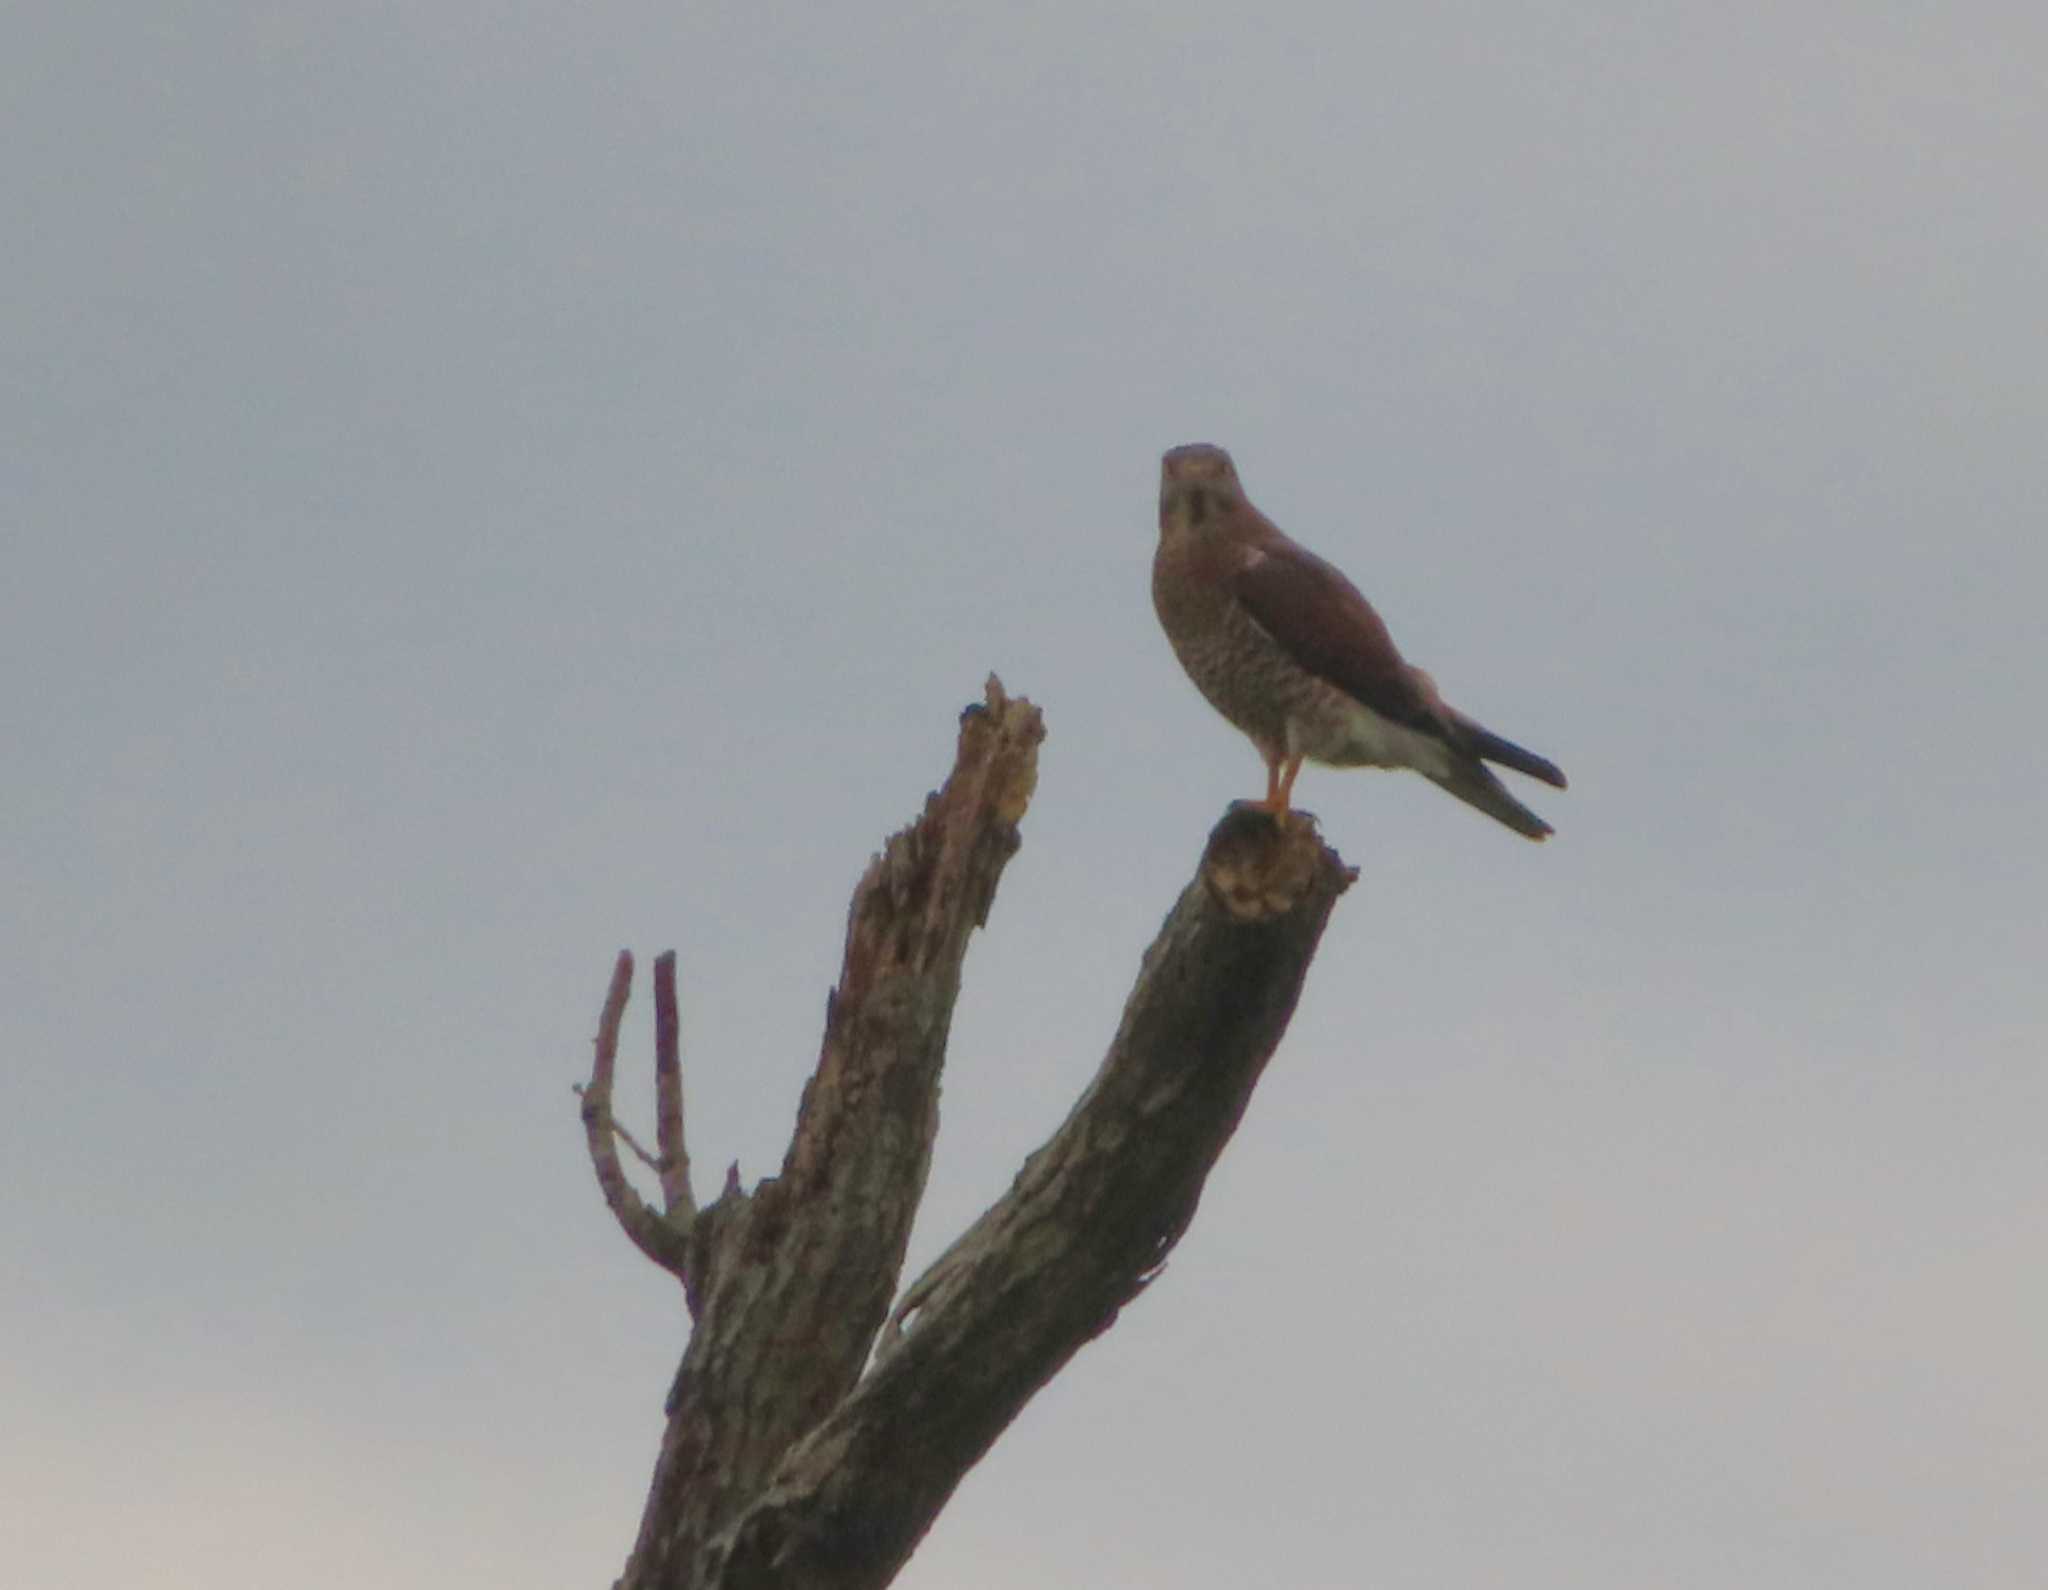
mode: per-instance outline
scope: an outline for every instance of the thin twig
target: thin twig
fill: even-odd
[[[633,977],[633,960],[629,951],[619,952],[600,1019],[590,1083],[582,1092],[581,1112],[594,1171],[607,1204],[630,1240],[652,1261],[681,1278],[684,1274],[687,1242],[683,1231],[669,1224],[642,1200],[625,1177],[617,1152],[615,1136],[623,1134],[612,1118],[611,1100],[618,1034]]]
[[[676,982],[676,956],[673,950],[658,955],[654,964],[656,1031],[655,1065],[658,1159],[652,1163],[660,1181],[667,1216],[675,1225],[688,1226],[697,1213],[690,1185],[690,1168],[684,1133],[684,1112],[679,1060],[679,1027]]]
[[[610,1122],[610,1128],[640,1163],[658,1174],[660,1167],[656,1157],[648,1152],[625,1126],[614,1118]],[[572,1091],[581,1099],[588,1090],[588,1084],[572,1084]]]

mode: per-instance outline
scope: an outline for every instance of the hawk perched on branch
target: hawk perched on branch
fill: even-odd
[[[1229,455],[1216,445],[1195,444],[1174,448],[1163,455],[1159,542],[1153,566],[1154,605],[1180,663],[1209,702],[1252,740],[1268,767],[1264,809],[1283,815],[1304,758],[1338,766],[1410,767],[1527,838],[1542,840],[1552,827],[1513,797],[1485,763],[1496,763],[1563,789],[1567,779],[1556,765],[1494,734],[1443,701],[1429,675],[1405,662],[1376,612],[1343,573],[1288,537],[1247,500]]]

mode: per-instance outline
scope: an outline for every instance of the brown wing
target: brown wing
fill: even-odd
[[[1450,738],[1449,727],[1416,682],[1376,612],[1343,573],[1307,549],[1288,541],[1271,540],[1260,543],[1247,563],[1231,578],[1232,591],[1249,615],[1303,668],[1332,684],[1383,717],[1441,738]]]

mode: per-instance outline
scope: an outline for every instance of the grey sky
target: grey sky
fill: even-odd
[[[1140,954],[1227,800],[1259,790],[1257,759],[1181,678],[1148,609],[1157,453],[1188,439],[1230,445],[1256,501],[1356,577],[1453,700],[1567,767],[1550,845],[1524,845],[1414,778],[1309,770],[1297,793],[1363,878],[1338,910],[1293,1029],[1166,1277],[1041,1397],[966,1484],[901,1582],[909,1586],[1995,1587],[2036,1583],[2048,1551],[2048,1060],[2043,588],[2048,497],[2048,14],[2024,5],[1040,6],[1031,8],[284,4],[15,9],[0,150],[10,222],[0,301],[5,1108],[0,1110],[0,1569],[24,1587],[603,1585],[631,1542],[683,1323],[680,1297],[612,1229],[589,1177],[571,1099],[613,951],[679,949],[692,1143],[703,1183],[773,1170],[814,1045],[851,882],[949,762],[952,715],[992,668],[1047,711],[1042,783],[957,1018],[919,1264],[1004,1186],[1094,1068]],[[647,1096],[645,997],[633,1022],[634,1098]]]

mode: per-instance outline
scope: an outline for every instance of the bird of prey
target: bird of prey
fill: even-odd
[[[1177,657],[1199,690],[1222,715],[1250,738],[1267,765],[1267,791],[1259,806],[1284,818],[1301,762],[1414,769],[1462,800],[1532,840],[1542,840],[1554,830],[1512,796],[1485,763],[1502,765],[1559,788],[1567,781],[1556,765],[1494,734],[1444,702],[1430,676],[1405,662],[1380,617],[1343,573],[1286,535],[1247,500],[1230,456],[1218,446],[1194,444],[1173,448],[1162,457],[1160,533],[1152,577],[1154,605]]]

